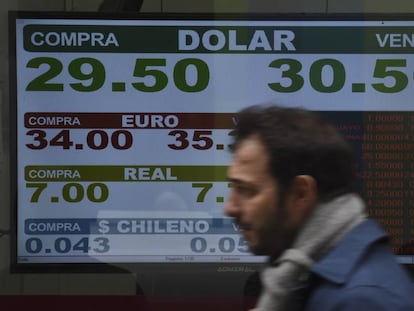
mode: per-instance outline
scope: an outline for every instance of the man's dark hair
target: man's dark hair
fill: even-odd
[[[234,143],[232,149],[236,149],[239,143],[250,136],[255,135],[261,140],[268,151],[270,156],[270,168],[272,176],[277,180],[281,189],[287,189],[296,175],[309,175],[316,179],[320,201],[345,193],[353,191],[355,168],[354,155],[352,147],[334,126],[324,121],[315,113],[300,108],[285,108],[273,105],[259,105],[249,107],[242,110],[236,116],[236,127],[234,133]]]

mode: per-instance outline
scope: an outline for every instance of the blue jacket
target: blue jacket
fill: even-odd
[[[414,311],[414,285],[413,281],[396,260],[387,244],[387,236],[377,223],[368,219],[355,228],[326,256],[312,267],[312,284],[310,293],[307,297],[304,311]]]

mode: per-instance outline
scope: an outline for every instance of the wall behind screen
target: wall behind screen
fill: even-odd
[[[406,0],[396,0],[392,1],[384,0],[292,0],[288,1],[282,0],[269,1],[265,0],[205,0],[201,1],[187,0],[144,0],[141,12],[166,13],[174,12],[197,13],[337,13],[414,13],[414,1]],[[136,290],[135,276],[127,274],[33,274],[15,275],[9,273],[10,253],[10,241],[8,233],[0,237],[0,294],[118,294],[135,294]],[[69,11],[73,12],[88,11],[97,11],[103,0],[6,0],[0,2],[0,199],[0,229],[6,231],[10,229],[9,174],[9,119],[8,102],[9,98],[8,71],[8,47],[7,10]],[[138,279],[149,294],[156,294],[156,285],[151,281]]]

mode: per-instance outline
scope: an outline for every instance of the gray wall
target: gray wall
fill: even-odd
[[[174,12],[233,13],[364,13],[414,13],[414,0],[408,0],[287,0],[179,0],[144,0],[141,12]],[[9,235],[0,238],[0,294],[115,294],[123,294],[127,295],[135,293],[135,276],[131,274],[15,274],[9,273],[10,242]],[[12,10],[72,11],[96,11],[102,0],[1,0],[0,5],[0,145],[0,210],[0,229],[9,229],[10,209],[9,188],[10,171],[8,166],[9,156],[8,142],[9,138],[8,89],[8,44],[7,11]]]

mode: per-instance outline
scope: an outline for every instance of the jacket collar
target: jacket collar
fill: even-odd
[[[325,279],[338,284],[342,284],[345,283],[353,268],[364,254],[368,247],[380,240],[387,238],[387,235],[375,221],[371,220],[364,221],[348,233],[340,243],[335,247],[323,258],[312,267],[311,272]]]

